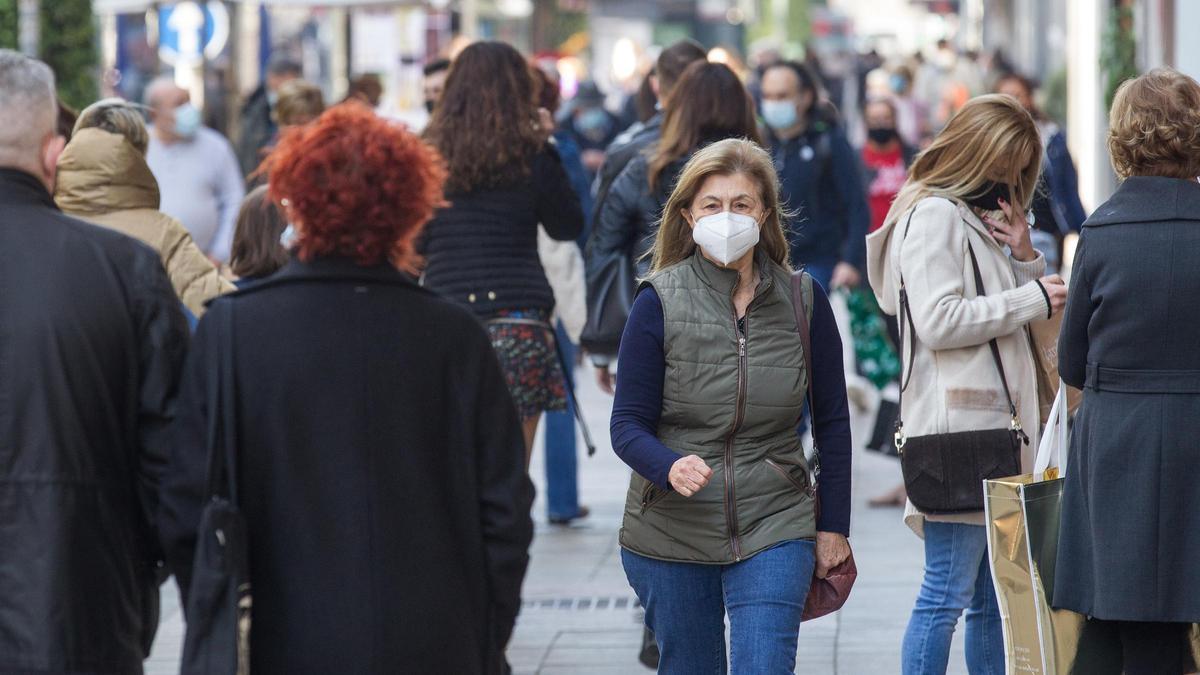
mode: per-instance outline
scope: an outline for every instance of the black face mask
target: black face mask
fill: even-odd
[[[1006,184],[990,181],[984,184],[982,192],[974,196],[969,197],[965,199],[966,203],[982,210],[989,211],[1002,210],[998,201],[1002,199],[1007,202],[1011,199],[1010,194],[1010,186]]]
[[[426,100],[424,103],[426,109],[429,114],[433,113],[436,101],[432,100]]]
[[[895,128],[885,127],[883,128],[872,128],[868,129],[868,136],[871,141],[878,145],[885,145],[889,143],[898,136]]]

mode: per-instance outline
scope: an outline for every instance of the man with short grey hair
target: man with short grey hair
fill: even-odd
[[[65,142],[56,132],[55,77],[45,64],[9,50],[0,50],[0,283],[0,529],[0,673],[140,673],[156,629],[162,557],[153,525],[158,505],[157,486],[168,452],[167,432],[187,338],[187,326],[157,253],[134,239],[63,215],[52,200],[57,160]]]

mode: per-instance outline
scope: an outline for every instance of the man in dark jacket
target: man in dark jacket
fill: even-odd
[[[152,528],[160,470],[167,458],[166,428],[172,417],[175,390],[186,347],[187,326],[157,253],[130,237],[62,215],[52,199],[56,162],[65,141],[55,133],[54,77],[47,65],[7,50],[0,52],[0,208],[0,339],[0,571],[0,673],[140,673],[157,625],[159,548]]]
[[[273,60],[268,64],[266,78],[251,94],[244,105],[239,118],[239,134],[236,150],[237,156],[244,175],[248,175],[257,169],[262,160],[262,150],[271,143],[278,131],[273,115],[273,109],[278,96],[278,90],[285,83],[301,76],[302,70],[299,64],[288,59],[281,58]]]

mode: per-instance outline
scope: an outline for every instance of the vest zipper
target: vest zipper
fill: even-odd
[[[743,421],[747,386],[747,376],[746,337],[738,328],[735,304],[732,310],[735,333],[738,337],[738,348],[737,397],[734,422],[726,441],[724,451],[725,476],[726,482],[725,503],[727,520],[729,525],[731,545],[736,561],[742,561],[736,509],[736,496],[732,452],[734,438]],[[748,329],[749,307],[748,305],[743,325]]]

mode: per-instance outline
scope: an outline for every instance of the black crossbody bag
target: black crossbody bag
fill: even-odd
[[[211,320],[219,320],[224,335],[209,358],[207,375],[208,423],[207,438],[208,460],[206,501],[198,530],[192,577],[185,613],[187,621],[181,665],[181,675],[249,675],[249,636],[252,601],[249,576],[247,523],[238,505],[236,406],[234,371],[233,302],[214,305],[210,312]]]
[[[903,346],[906,322],[910,331],[907,369],[900,391],[900,415],[896,423],[895,443],[900,456],[904,480],[909,500],[926,514],[949,514],[980,511],[984,508],[983,480],[1012,476],[1020,473],[1021,446],[1030,442],[1023,429],[1009,387],[996,338],[989,341],[990,350],[1004,390],[1011,416],[1010,427],[1004,428],[925,435],[907,438],[903,429],[903,394],[910,382],[915,352],[916,332],[902,274],[900,284],[900,338]],[[977,295],[986,296],[978,261],[968,239],[968,249],[973,269]],[[903,234],[907,236],[912,217],[911,212]]]

